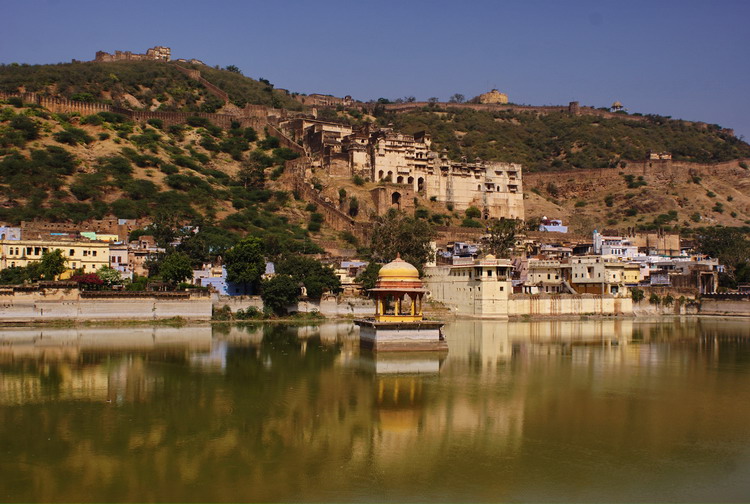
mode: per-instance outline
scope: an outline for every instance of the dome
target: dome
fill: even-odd
[[[416,267],[409,263],[402,260],[399,255],[395,260],[383,266],[378,273],[378,280],[384,280],[390,282],[410,282],[419,281],[419,273]]]

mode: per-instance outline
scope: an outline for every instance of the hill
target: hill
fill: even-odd
[[[195,112],[216,112],[224,105],[223,101],[212,95],[204,85],[179,70],[178,64],[152,61],[82,62],[51,65],[23,65],[13,64],[0,66],[0,92],[15,93],[21,91],[80,101],[109,104],[136,110]],[[246,77],[238,73],[195,64],[180,63],[179,67],[199,71],[204,78],[228,94],[231,102],[240,107],[250,104],[262,105],[301,111],[302,106],[283,91],[274,90],[272,85],[266,81],[262,82]]]
[[[235,127],[226,132],[200,117],[189,118],[187,125],[166,126],[154,118],[145,123],[132,122],[120,114],[104,112],[87,116],[76,114],[53,114],[41,107],[24,105],[18,99],[0,102],[0,220],[13,224],[36,219],[59,222],[98,219],[108,216],[131,219],[142,218],[179,224],[192,223],[223,230],[229,235],[250,233],[263,238],[277,249],[315,251],[320,249],[311,242],[304,223],[316,220],[276,181],[283,173],[285,161],[298,155],[280,146],[276,138],[250,128]]]
[[[442,109],[425,107],[421,109],[399,113],[383,110],[377,115],[378,123],[406,133],[412,133],[423,130],[430,132],[435,146],[438,150],[446,149],[453,159],[467,158],[522,163],[527,172],[615,167],[623,160],[644,160],[650,152],[669,152],[675,160],[710,163],[750,157],[750,145],[719,126],[687,122],[654,115],[645,116],[601,117],[594,115],[576,115],[565,112],[538,113],[508,110],[502,111],[483,111],[466,108],[449,107]]]

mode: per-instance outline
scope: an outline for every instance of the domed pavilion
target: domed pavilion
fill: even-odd
[[[376,308],[374,318],[354,321],[360,328],[360,342],[362,347],[370,348],[376,351],[407,351],[448,350],[440,329],[444,323],[436,321],[425,321],[423,317],[422,306],[424,296],[427,292],[420,279],[418,269],[398,256],[395,260],[385,265],[380,269],[375,287],[369,291],[375,296]]]

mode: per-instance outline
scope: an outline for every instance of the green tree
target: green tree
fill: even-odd
[[[471,219],[480,218],[481,216],[481,212],[478,208],[474,206],[471,206],[466,209],[465,213],[467,218]]]
[[[106,285],[110,287],[113,285],[118,285],[122,283],[122,277],[120,272],[108,266],[104,266],[97,271],[97,275],[104,283]]]
[[[370,262],[362,273],[356,277],[356,281],[362,285],[363,289],[370,291],[369,290],[375,287],[380,269],[381,269],[382,265],[375,262]]]
[[[509,257],[515,244],[516,236],[517,231],[521,229],[522,225],[521,221],[516,219],[501,219],[493,222],[490,228],[490,234],[487,240],[487,247],[489,251],[497,257]]]
[[[414,265],[421,273],[425,263],[433,259],[433,251],[430,244],[435,234],[434,229],[431,224],[422,219],[415,219],[408,216],[391,208],[388,213],[376,219],[374,223],[371,244],[372,257],[376,262],[386,263],[395,259],[398,253],[402,259]]]
[[[261,297],[264,303],[264,307],[270,310],[277,315],[282,315],[286,314],[286,307],[298,301],[300,292],[299,282],[288,275],[278,274],[267,280],[263,281],[262,286]]]
[[[55,280],[56,277],[63,273],[66,269],[65,263],[66,265],[67,260],[63,255],[61,249],[55,249],[55,250],[44,252],[38,267],[39,276],[48,281]]]
[[[750,262],[750,241],[741,229],[717,226],[701,229],[697,235],[697,249],[702,253],[718,259],[726,268],[726,278],[731,287],[739,281],[745,281],[746,271]]]
[[[226,252],[225,263],[227,271],[227,280],[231,282],[248,284],[256,287],[265,271],[264,244],[259,238],[253,237],[249,237],[242,240]]]
[[[189,256],[181,252],[172,252],[164,257],[159,263],[158,270],[163,281],[173,285],[180,283],[192,277],[193,272],[191,262]]]
[[[306,289],[308,297],[312,299],[320,299],[325,290],[335,293],[340,291],[340,281],[330,266],[324,265],[319,261],[314,259],[298,255],[291,255],[276,265],[276,272],[283,275],[289,275],[296,281],[303,284]]]
[[[633,288],[631,291],[631,297],[633,301],[634,302],[639,303],[643,300],[645,296],[644,291],[638,288]]]

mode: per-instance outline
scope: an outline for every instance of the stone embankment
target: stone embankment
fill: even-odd
[[[74,321],[160,320],[180,317],[189,320],[210,320],[212,315],[212,303],[209,293],[115,292],[82,292],[76,288],[49,286],[51,287],[21,287],[0,289],[0,322]]]

